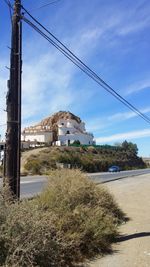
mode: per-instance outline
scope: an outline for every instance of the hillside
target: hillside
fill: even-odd
[[[44,149],[38,153],[34,154],[30,151],[30,156],[26,159],[24,167],[28,171],[35,174],[37,173],[40,174],[44,173],[52,169],[56,169],[58,165],[57,163],[61,163],[70,164],[74,168],[79,168],[84,171],[89,172],[96,172],[107,171],[109,166],[114,165],[119,165],[123,171],[124,170],[138,168],[144,168],[145,164],[142,159],[137,156],[137,149],[134,147],[121,146],[123,147],[107,146],[98,146],[97,147],[89,146],[88,147],[84,146],[74,147],[75,146],[65,147],[49,147]]]

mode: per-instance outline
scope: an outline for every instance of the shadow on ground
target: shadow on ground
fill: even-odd
[[[121,236],[116,239],[116,242],[121,242],[126,241],[132,239],[144,237],[150,236],[150,232],[140,232],[142,233],[137,233],[129,235],[124,236],[126,235]]]

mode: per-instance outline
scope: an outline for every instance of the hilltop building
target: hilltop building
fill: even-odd
[[[61,146],[62,145],[67,145],[71,144],[75,141],[79,141],[81,145],[82,144],[86,145],[90,145],[94,144],[94,137],[92,133],[87,133],[85,127],[85,123],[81,121],[81,119],[70,112],[60,111],[49,117],[43,120],[35,126],[31,126],[26,128],[22,131],[22,141],[27,142],[34,142],[43,143]]]

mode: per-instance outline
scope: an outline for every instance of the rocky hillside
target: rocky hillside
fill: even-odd
[[[47,126],[49,126],[53,127],[53,125],[57,123],[60,119],[67,119],[65,120],[70,119],[75,120],[79,123],[81,123],[81,119],[72,113],[68,111],[60,111],[58,112],[53,114],[53,115],[42,120],[38,125]]]

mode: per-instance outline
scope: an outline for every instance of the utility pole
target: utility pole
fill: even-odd
[[[14,10],[12,20],[12,34],[11,45],[10,68],[10,79],[8,82],[7,106],[7,121],[6,144],[5,166],[4,183],[7,182],[14,197],[18,199],[20,198],[20,155],[21,133],[21,76],[22,60],[21,55],[22,51],[22,44],[21,9],[21,0],[15,0],[14,5]]]

